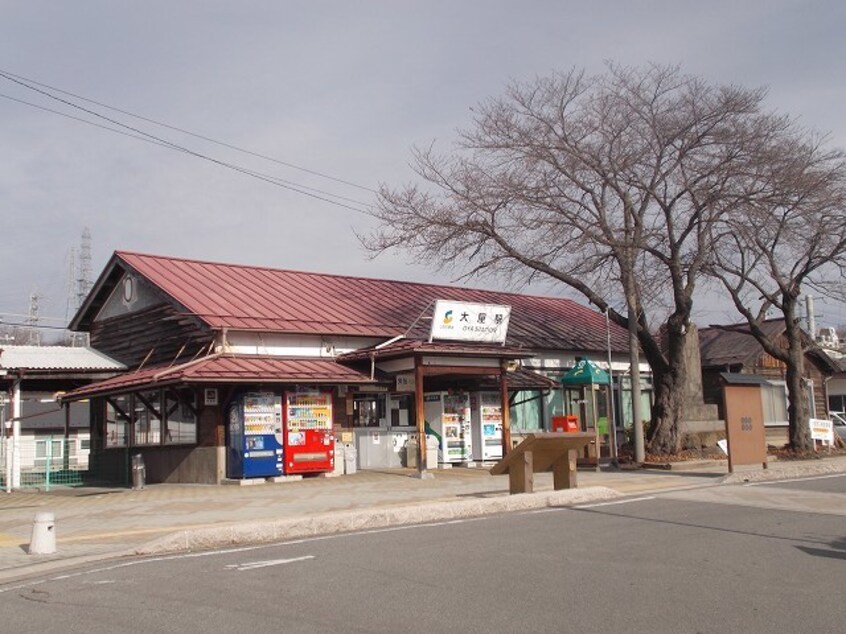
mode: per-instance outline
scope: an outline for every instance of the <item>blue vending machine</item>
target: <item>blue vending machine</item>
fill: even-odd
[[[269,392],[244,394],[234,399],[230,405],[228,419],[228,437],[227,478],[236,479],[279,476],[284,473],[284,465],[282,424],[282,396]]]

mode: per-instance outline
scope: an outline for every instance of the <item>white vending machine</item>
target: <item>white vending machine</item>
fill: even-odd
[[[499,392],[477,392],[472,394],[470,399],[471,407],[471,417],[472,437],[473,459],[477,461],[485,461],[498,460],[502,458],[502,417],[501,396]]]
[[[464,463],[472,461],[472,445],[470,399],[469,394],[465,392],[437,392],[424,394],[425,412],[425,419],[434,434],[439,437],[440,447],[440,462],[447,463]]]

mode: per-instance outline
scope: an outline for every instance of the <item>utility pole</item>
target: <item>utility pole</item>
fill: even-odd
[[[813,341],[817,340],[816,324],[815,320],[814,303],[814,299],[812,295],[808,294],[805,298],[806,305],[807,325],[809,333]]]

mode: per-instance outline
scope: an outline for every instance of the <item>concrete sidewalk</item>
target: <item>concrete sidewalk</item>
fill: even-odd
[[[767,470],[744,471],[727,477],[727,463],[718,461],[697,464],[693,470],[635,470],[579,471],[579,489],[553,492],[551,474],[535,474],[535,494],[509,496],[507,476],[490,476],[486,469],[458,468],[435,471],[435,478],[419,480],[411,470],[371,471],[335,478],[309,478],[299,481],[251,486],[151,485],[140,492],[122,488],[71,488],[52,491],[0,493],[0,583],[102,559],[133,555],[163,553],[249,543],[278,541],[309,535],[413,523],[570,504],[691,487],[713,486],[726,482],[794,477],[825,473],[846,472],[846,456],[799,463],[775,463]],[[51,555],[27,555],[35,513],[54,513],[58,551]]]

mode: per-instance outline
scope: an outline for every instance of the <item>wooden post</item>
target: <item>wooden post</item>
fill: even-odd
[[[69,468],[69,456],[70,426],[70,408],[71,404],[68,402],[63,403],[64,413],[63,456],[63,468],[66,472]]]
[[[502,454],[503,458],[511,451],[512,445],[510,419],[509,397],[507,379],[507,372],[505,364],[503,363],[500,370],[500,384],[501,406],[502,430]]]
[[[533,477],[534,473],[533,456],[531,451],[525,451],[513,462],[509,468],[509,484],[510,494],[525,493],[533,493]]]
[[[595,443],[596,471],[600,472],[600,457],[601,453],[600,438],[598,427],[597,407],[595,386],[592,382],[589,386],[591,393],[594,426],[595,434]]]
[[[415,393],[416,423],[418,439],[418,473],[421,478],[425,477],[427,473],[426,454],[425,413],[424,394],[423,370],[420,357],[415,356],[414,362],[415,382]]]
[[[570,449],[567,453],[554,463],[553,468],[553,472],[554,490],[568,489],[577,487],[577,465],[578,455],[577,451]]]

